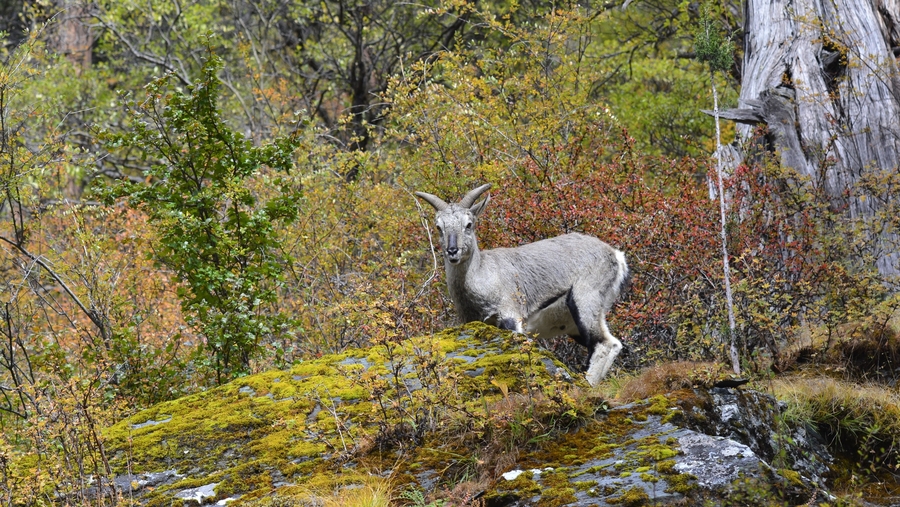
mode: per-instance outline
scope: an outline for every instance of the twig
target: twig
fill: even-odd
[[[41,267],[62,287],[64,292],[70,297],[81,310],[94,324],[98,329],[105,342],[109,339],[108,330],[106,326],[95,310],[86,308],[78,297],[52,268],[43,261],[42,257],[33,254],[27,250],[21,245],[5,237],[0,236],[0,240],[8,244],[30,259],[36,264]]]

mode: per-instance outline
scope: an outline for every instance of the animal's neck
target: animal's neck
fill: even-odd
[[[457,311],[464,322],[481,319],[477,307],[472,306],[471,295],[467,285],[467,279],[474,276],[477,277],[477,272],[481,264],[481,255],[476,247],[469,258],[457,264],[452,264],[446,261],[445,262],[448,286],[451,297],[457,307]]]

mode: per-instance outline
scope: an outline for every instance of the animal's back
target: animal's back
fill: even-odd
[[[577,233],[571,233],[519,246],[515,248],[499,248],[483,251],[488,264],[495,262],[512,264],[519,271],[527,271],[530,279],[543,289],[555,288],[559,290],[568,289],[574,281],[586,277],[593,279],[607,273],[614,276],[618,262],[616,257],[618,251],[608,244],[595,237]]]
[[[620,255],[624,264],[624,254],[597,238],[577,233],[572,233],[512,248],[501,248],[483,251],[482,276],[478,279],[486,285],[496,283],[515,288],[515,293],[505,295],[525,304],[520,311],[528,329],[542,336],[564,334],[575,334],[567,299],[573,289],[578,293],[586,290],[605,301],[601,304],[605,310],[612,306],[617,297],[625,275],[619,261]],[[511,280],[501,280],[496,277],[496,273],[509,273],[518,278]]]

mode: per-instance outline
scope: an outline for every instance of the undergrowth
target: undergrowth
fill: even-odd
[[[843,455],[854,474],[876,474],[889,471],[896,472],[900,463],[900,395],[883,386],[842,381],[826,377],[804,378],[791,377],[775,379],[773,389],[779,399],[788,403],[784,418],[796,424],[812,424],[823,434],[831,449]]]
[[[270,497],[259,499],[243,504],[248,507],[389,507],[396,504],[397,495],[396,488],[391,480],[375,476],[370,476],[365,480],[359,483],[330,488],[302,488],[290,495]]]
[[[662,394],[684,388],[707,388],[712,386],[715,381],[725,376],[726,368],[722,363],[679,361],[670,363],[663,363],[652,367],[646,368],[638,375],[629,379],[622,384],[615,396],[621,401],[630,402],[646,399],[658,394]]]

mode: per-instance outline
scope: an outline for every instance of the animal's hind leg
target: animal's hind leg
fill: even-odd
[[[578,328],[581,338],[579,342],[587,346],[589,353],[589,359],[586,377],[589,384],[595,385],[606,376],[616,357],[620,352],[622,348],[621,342],[611,334],[605,320],[605,315],[609,305],[608,301],[600,294],[588,287],[584,287],[579,292],[578,287],[573,287],[570,291],[567,298],[567,305]]]
[[[598,318],[603,337],[602,341],[596,344],[594,351],[590,358],[588,369],[586,375],[587,380],[590,385],[594,386],[607,375],[611,367],[622,348],[621,342],[612,335],[609,331],[605,321],[605,316],[602,312]]]

